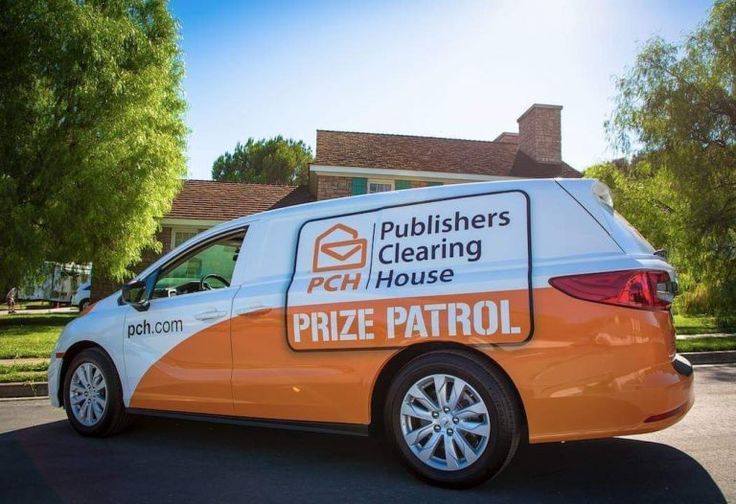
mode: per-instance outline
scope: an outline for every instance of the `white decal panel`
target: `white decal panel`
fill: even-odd
[[[529,214],[527,196],[518,190],[406,205],[307,222],[300,231],[294,275],[288,292],[287,321],[290,345],[295,349],[316,349],[397,346],[397,332],[408,337],[441,337],[460,333],[470,337],[484,336],[483,342],[519,342],[531,335]]]

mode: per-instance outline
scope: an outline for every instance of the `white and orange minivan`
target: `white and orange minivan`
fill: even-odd
[[[409,469],[424,479],[454,487],[471,486],[494,476],[511,460],[520,441],[535,443],[605,437],[654,431],[672,425],[685,415],[693,403],[692,366],[676,353],[670,305],[676,290],[675,271],[614,209],[607,186],[593,180],[547,179],[449,185],[330,200],[275,210],[238,219],[205,231],[159,259],[118,292],[66,326],[56,346],[49,370],[49,389],[52,405],[65,407],[71,425],[83,435],[104,436],[119,431],[133,414],[173,415],[357,433],[379,430],[388,437]]]

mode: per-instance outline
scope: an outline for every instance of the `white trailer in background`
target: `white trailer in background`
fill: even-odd
[[[90,264],[61,263],[46,261],[36,277],[20,287],[18,299],[28,301],[47,301],[66,304],[70,303],[77,289],[83,284],[90,282],[92,265]]]

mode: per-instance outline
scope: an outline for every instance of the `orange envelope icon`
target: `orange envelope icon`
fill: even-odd
[[[353,228],[337,223],[316,238],[314,247],[313,264],[313,271],[317,272],[364,268],[366,262],[367,240],[363,238],[358,238],[358,232]]]

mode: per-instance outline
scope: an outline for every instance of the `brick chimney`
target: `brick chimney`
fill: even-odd
[[[519,148],[538,162],[543,163],[561,163],[561,113],[562,105],[534,104],[517,119],[519,127]]]
[[[519,134],[512,132],[503,132],[497,136],[493,141],[501,143],[512,143],[519,144]]]

